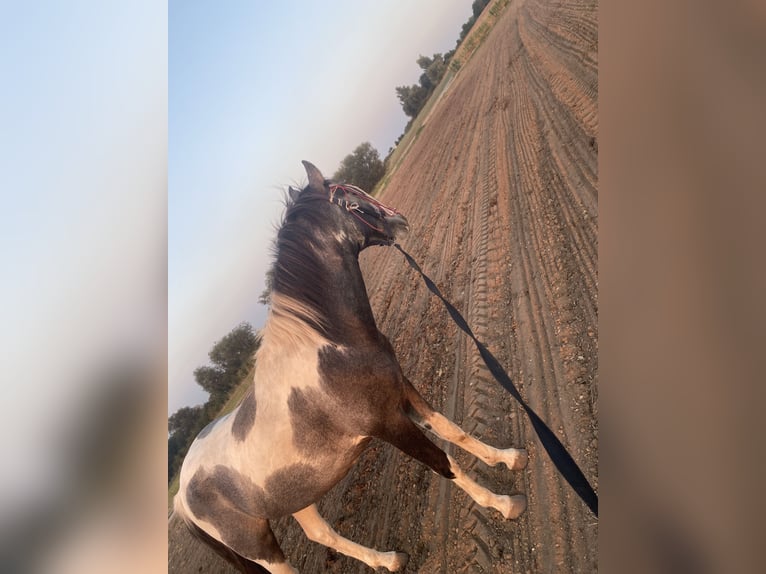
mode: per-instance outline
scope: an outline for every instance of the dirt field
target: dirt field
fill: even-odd
[[[560,438],[598,491],[597,385],[598,313],[597,242],[598,66],[597,1],[512,0],[485,41],[447,89],[381,197],[408,216],[413,231],[402,243],[466,317],[474,330],[508,370],[522,394]],[[318,504],[321,512],[343,536],[381,550],[401,550],[411,554],[406,572],[453,574],[465,572],[522,573],[596,572],[598,522],[555,471],[517,404],[490,376],[470,341],[455,328],[444,309],[394,249],[374,248],[363,253],[362,266],[380,329],[391,339],[406,374],[433,405],[472,434],[496,446],[525,446],[530,452],[530,466],[520,473],[489,467],[454,448],[446,448],[479,483],[499,493],[524,492],[528,497],[528,511],[518,520],[505,522],[499,513],[474,505],[462,491],[388,445],[376,442],[347,477]],[[365,565],[308,541],[290,517],[273,526],[288,558],[303,573],[369,573]],[[169,572],[233,572],[221,559],[195,541],[172,519],[170,525]]]

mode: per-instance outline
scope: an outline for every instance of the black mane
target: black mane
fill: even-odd
[[[287,199],[285,213],[274,244],[275,259],[272,269],[272,292],[288,297],[312,310],[312,316],[293,311],[303,321],[332,340],[337,340],[340,334],[330,323],[329,319],[341,316],[349,309],[338,308],[338,291],[344,288],[338,282],[337,274],[328,272],[327,258],[339,258],[343,255],[339,249],[337,240],[332,238],[331,234],[340,231],[339,225],[345,214],[329,201],[328,195],[314,190],[308,186],[299,192],[291,189]],[[343,290],[348,296],[348,308],[356,308],[360,305],[369,308],[363,281],[359,271],[357,288],[360,284],[366,301],[356,300],[351,293],[360,290],[348,288]],[[339,269],[347,282],[349,269]],[[358,254],[357,249],[348,251],[355,259]]]

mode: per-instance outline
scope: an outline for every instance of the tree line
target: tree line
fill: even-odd
[[[190,407],[182,407],[169,417],[168,422],[169,437],[168,442],[168,483],[179,469],[189,447],[199,432],[216,417],[232,392],[254,366],[254,355],[260,343],[251,325],[243,322],[215,344],[209,352],[210,364],[201,366],[195,369],[193,375],[197,384],[209,394],[209,399],[203,404]]]
[[[342,160],[339,168],[332,177],[335,181],[352,183],[371,193],[385,174],[388,160],[394,148],[402,139],[444,76],[452,60],[453,55],[470,31],[481,13],[491,0],[473,0],[471,17],[463,25],[455,49],[443,54],[435,53],[431,57],[420,55],[416,61],[422,72],[417,84],[396,87],[395,91],[404,112],[410,119],[404,131],[390,150],[385,160],[381,160],[379,153],[369,142],[363,142]],[[266,293],[260,297],[262,302],[268,302],[268,288]]]

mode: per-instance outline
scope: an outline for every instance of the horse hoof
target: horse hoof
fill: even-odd
[[[506,495],[502,496],[503,501],[502,508],[497,508],[506,519],[516,519],[526,510],[527,504],[526,496],[522,494],[508,496]]]
[[[409,554],[402,552],[391,552],[386,554],[392,555],[392,559],[391,559],[389,564],[385,565],[385,566],[389,571],[394,572],[398,571],[404,568],[408,562],[409,558]]]
[[[505,464],[511,470],[520,470],[525,468],[528,463],[528,452],[524,449],[520,449],[511,448],[505,449],[504,454],[506,455]]]

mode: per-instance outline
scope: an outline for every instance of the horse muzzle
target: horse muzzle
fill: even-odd
[[[388,236],[393,241],[405,236],[409,231],[409,224],[406,218],[402,215],[398,213],[385,218],[385,228]]]

